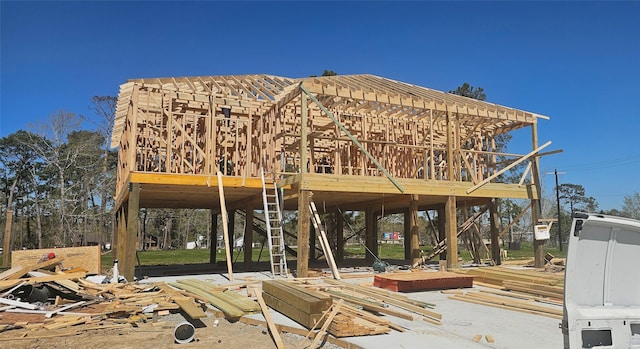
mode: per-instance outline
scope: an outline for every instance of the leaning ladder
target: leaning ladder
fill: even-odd
[[[285,252],[284,235],[282,224],[282,218],[279,200],[278,189],[275,180],[273,182],[273,188],[268,188],[265,180],[264,169],[261,171],[263,191],[263,199],[267,238],[269,246],[271,271],[274,277],[277,275],[287,277],[287,265]]]

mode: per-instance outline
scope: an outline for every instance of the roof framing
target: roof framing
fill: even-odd
[[[318,98],[327,109],[340,108],[344,113],[367,114],[386,118],[421,119],[427,117],[433,117],[437,125],[439,119],[443,120],[449,112],[457,114],[459,122],[465,125],[465,129],[480,130],[498,133],[507,132],[536,123],[538,118],[549,119],[547,116],[490,103],[368,74],[301,78],[297,79],[261,74],[247,75],[203,76],[172,78],[148,78],[132,79],[120,86],[120,90],[111,145],[116,148],[119,143],[134,87],[140,88],[173,92],[181,99],[207,103],[213,98],[218,105],[246,108],[245,112],[255,115],[265,115],[273,108],[280,108],[290,105],[299,105],[300,91],[298,87],[301,84]]]

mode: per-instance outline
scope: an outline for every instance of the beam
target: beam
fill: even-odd
[[[374,212],[372,208],[368,208],[365,212],[365,245],[369,251],[365,251],[365,260],[369,263],[373,263],[378,254],[377,251],[377,236],[375,226],[375,216]]]
[[[310,196],[311,192],[307,190],[300,190],[298,197],[298,225],[297,244],[298,248],[297,265],[297,277],[308,277],[309,250],[310,220],[309,203],[310,205]]]
[[[495,199],[495,204],[489,208],[490,216],[490,221],[491,243],[491,255],[493,260],[496,265],[501,265],[501,259],[499,239],[499,216],[497,210],[498,203],[498,199]]]
[[[244,265],[246,271],[250,270],[252,262],[252,257],[253,235],[253,226],[254,212],[252,206],[248,205],[245,210],[245,223],[244,240],[243,238],[244,246]]]
[[[136,244],[138,228],[138,222],[139,206],[141,185],[138,183],[130,183],[130,192],[127,207],[126,230],[126,234],[124,246],[124,251],[119,253],[124,257],[120,264],[121,268],[121,272],[128,281],[134,281],[134,275],[136,255]]]
[[[544,258],[545,254],[544,249],[544,240],[536,240],[535,237],[533,242],[534,250],[535,268],[543,268],[545,264]],[[532,160],[531,179],[532,183],[535,185],[539,193],[541,192],[541,185],[539,173],[539,158],[537,157]],[[541,218],[541,203],[540,199],[535,199],[531,201],[532,209],[532,231],[539,218]],[[537,124],[532,124],[532,146],[535,148],[538,144],[538,135]]]
[[[526,160],[534,155],[551,144],[553,142],[549,141],[541,146],[536,148],[531,152],[525,155],[519,159],[513,162],[509,165],[500,170],[495,173],[471,188],[467,189],[466,193],[469,194],[484,185],[488,183],[492,180],[498,177],[498,176],[514,167],[520,163]],[[537,161],[537,159],[533,161]]]
[[[420,258],[419,238],[418,223],[418,195],[411,195],[412,199],[411,198],[409,209],[409,213],[410,237],[410,241],[411,261],[412,265],[417,262]],[[407,238],[405,235],[405,239]]]
[[[458,253],[456,211],[456,196],[448,196],[446,201],[445,208],[445,223],[447,255],[447,269],[449,269],[457,267],[458,257]]]
[[[410,209],[405,209],[403,213],[403,218],[404,253],[404,260],[411,260],[411,226],[410,213],[411,215]]]

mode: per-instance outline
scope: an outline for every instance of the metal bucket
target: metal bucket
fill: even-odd
[[[184,344],[193,341],[195,334],[195,327],[190,323],[186,321],[178,324],[174,329],[174,338],[176,343],[180,344]]]

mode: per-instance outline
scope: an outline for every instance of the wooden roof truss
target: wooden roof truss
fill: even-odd
[[[233,75],[172,78],[134,79],[121,85],[111,147],[119,146],[118,187],[122,188],[130,172],[213,175],[219,170],[226,176],[259,177],[262,165],[270,171],[293,174],[305,170],[318,173],[359,176],[385,176],[387,170],[389,178],[482,182],[504,167],[497,163],[494,136],[536,124],[537,119],[545,116],[442,92],[371,75],[352,75],[293,79],[268,75]],[[308,123],[301,126],[301,86],[320,103],[308,105]],[[308,136],[309,164],[300,164],[300,139],[304,128]],[[328,116],[327,111],[335,118],[335,122]],[[366,157],[362,149],[372,155]],[[350,138],[345,130],[357,141]]]

